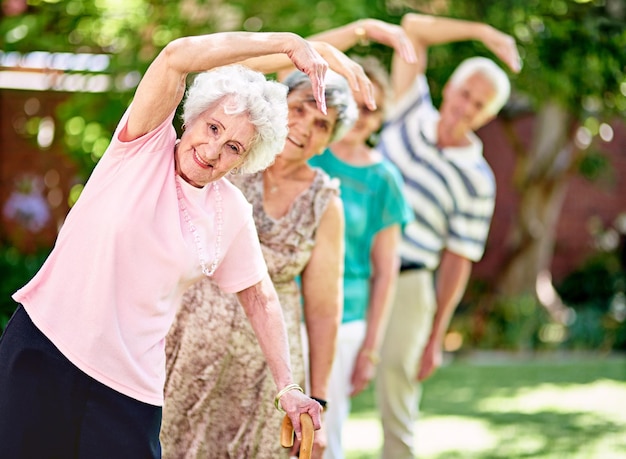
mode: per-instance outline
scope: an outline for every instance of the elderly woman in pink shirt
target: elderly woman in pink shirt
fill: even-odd
[[[49,258],[31,281],[12,296],[20,304],[0,340],[0,439],[4,456],[13,458],[40,457],[87,458],[160,458],[159,434],[165,370],[164,341],[184,289],[203,275],[212,277],[224,291],[236,293],[247,313],[265,355],[277,388],[280,406],[287,412],[299,436],[301,412],[311,415],[315,429],[320,427],[320,405],[296,389],[291,372],[287,339],[280,305],[265,266],[249,204],[238,189],[223,177],[233,170],[256,172],[271,163],[284,144],[287,132],[286,88],[234,62],[274,53],[285,54],[311,77],[317,104],[324,110],[324,75],[329,63],[309,43],[294,34],[230,32],[178,39],[167,45],[149,67],[114,134],[110,146],[90,177],[78,202],[69,213]],[[354,84],[367,92],[369,82],[357,68],[333,54],[333,63]],[[198,75],[188,92],[183,111],[184,131],[179,140],[171,123],[185,92],[188,73],[209,71]]]

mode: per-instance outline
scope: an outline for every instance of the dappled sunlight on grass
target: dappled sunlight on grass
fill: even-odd
[[[621,427],[605,425],[597,429],[590,429],[586,435],[558,433],[558,429],[528,429],[522,421],[519,425],[493,426],[484,421],[456,416],[442,416],[440,417],[428,417],[422,420],[416,433],[418,454],[421,459],[506,459],[519,458],[548,459],[621,459],[626,458],[626,441]],[[346,459],[377,459],[382,443],[382,433],[377,420],[351,419],[346,426],[345,436]]]
[[[493,366],[456,362],[438,371],[425,385],[422,416],[416,428],[417,445],[420,459],[611,459],[626,458],[626,360],[622,357],[617,359],[585,359],[569,362],[560,358],[557,362],[536,361]],[[354,410],[343,434],[347,459],[378,459],[382,440],[382,434],[375,406],[372,388],[353,400]]]
[[[352,419],[345,425],[344,432],[344,448],[348,451],[356,452],[373,451],[378,451],[382,442],[382,432],[377,419]]]
[[[498,440],[488,423],[481,420],[454,416],[424,418],[416,431],[418,455],[432,456],[450,451],[480,452],[494,448],[497,444]]]
[[[625,383],[608,380],[599,380],[588,384],[541,384],[535,387],[520,389],[515,396],[495,396],[484,399],[477,407],[478,411],[497,412],[506,412],[515,411],[521,413],[535,413],[543,411],[566,413],[592,412],[596,415],[609,415],[616,420],[621,419],[626,423],[626,404]]]
[[[465,451],[480,452],[494,447],[497,443],[497,438],[489,429],[488,424],[479,420],[475,420],[459,417],[447,416],[424,419],[416,432],[419,455],[435,455],[450,451]],[[348,453],[347,458],[374,458],[382,446],[382,431],[377,419],[350,419],[344,429],[344,447]]]

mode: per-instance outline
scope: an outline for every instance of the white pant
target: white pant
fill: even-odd
[[[350,381],[356,359],[366,333],[366,322],[361,320],[340,324],[337,342],[337,348],[330,377],[328,391],[328,404],[324,416],[327,438],[327,447],[324,454],[324,459],[344,459],[342,444],[342,432],[344,424],[349,415],[351,404],[350,395],[352,388]]]
[[[383,429],[383,459],[411,459],[416,457],[415,449],[414,426],[419,411],[418,407],[421,395],[421,386],[416,380],[419,362],[432,328],[432,324],[436,306],[433,273],[428,270],[409,270],[400,273],[397,283],[395,299],[390,315],[381,350],[381,360],[377,369],[376,384],[376,392]]]

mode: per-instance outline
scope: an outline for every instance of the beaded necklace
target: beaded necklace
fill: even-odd
[[[191,233],[193,235],[202,271],[203,274],[209,277],[213,276],[218,265],[220,256],[223,220],[222,215],[222,196],[217,182],[212,182],[213,190],[215,191],[216,207],[216,241],[215,256],[211,264],[209,269],[207,265],[199,233],[192,221],[184,203],[182,190],[177,178],[176,180],[177,196],[180,209]]]

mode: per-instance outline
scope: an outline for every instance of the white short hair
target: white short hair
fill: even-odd
[[[184,103],[182,116],[183,122],[189,124],[211,107],[229,98],[223,108],[225,113],[230,114],[247,113],[250,121],[255,127],[256,133],[244,162],[239,168],[240,173],[251,173],[266,169],[274,160],[276,155],[283,150],[288,132],[288,120],[287,87],[280,83],[267,80],[264,75],[241,65],[228,65],[198,74],[188,89]]]
[[[507,101],[510,95],[510,81],[503,69],[490,59],[483,57],[471,57],[461,62],[455,69],[450,77],[449,82],[453,87],[462,83],[472,76],[477,73],[481,74],[491,82],[495,90],[495,96],[485,108],[485,113],[489,115],[496,115]]]

